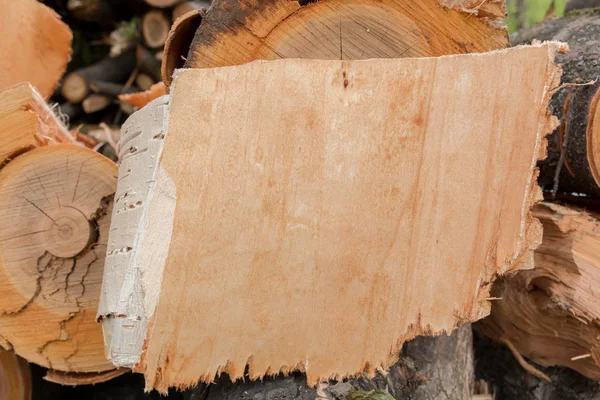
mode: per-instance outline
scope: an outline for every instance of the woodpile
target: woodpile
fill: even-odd
[[[200,1],[164,0],[70,0],[51,4],[60,15],[34,0],[3,3],[0,92],[0,318],[0,397],[30,399],[32,383],[27,361],[46,368],[45,380],[74,387],[112,380],[131,369],[144,374],[146,389],[192,388],[199,398],[271,396],[325,400],[395,398],[493,398],[484,382],[475,383],[471,323],[478,321],[482,332],[508,347],[525,372],[550,381],[552,375],[533,364],[566,366],[600,382],[599,309],[594,288],[600,247],[600,83],[597,79],[599,13],[592,11],[549,21],[514,36],[512,42],[532,44],[511,49],[502,20],[506,14],[503,0],[319,0],[230,0]],[[59,16],[74,24],[74,36]]]

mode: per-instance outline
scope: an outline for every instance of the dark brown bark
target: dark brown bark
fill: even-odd
[[[135,67],[136,63],[135,51],[127,51],[117,57],[107,57],[96,63],[73,72],[67,75],[62,86],[62,91],[63,97],[72,103],[79,103],[86,98],[90,90],[89,86],[91,82],[98,81],[107,81],[121,83],[126,81]]]
[[[563,18],[547,21],[530,29],[521,31],[514,35],[513,44],[529,43],[534,39],[543,40],[559,40],[569,43],[570,53],[557,56],[557,62],[563,65],[564,73],[561,82],[566,84],[595,82],[584,86],[565,86],[554,95],[550,105],[551,112],[561,120],[561,126],[548,137],[548,158],[540,164],[540,184],[545,191],[564,193],[580,193],[594,197],[600,197],[600,187],[593,174],[594,168],[587,158],[600,158],[598,152],[588,153],[588,123],[591,100],[600,88],[600,47],[597,42],[600,35],[600,13],[588,9]]]
[[[140,72],[144,73],[152,77],[155,81],[159,81],[162,79],[161,72],[161,60],[157,58],[155,54],[143,46],[138,44],[136,51],[136,56],[137,62]]]
[[[126,89],[124,85],[119,83],[110,82],[104,81],[95,81],[90,83],[90,89],[95,93],[116,97],[117,96],[124,93],[134,93],[139,91],[139,88],[132,86]]]
[[[201,23],[205,12],[203,9],[197,9],[192,12],[187,13],[181,18],[177,19],[172,27],[164,47],[162,70],[162,79],[168,87],[171,82],[173,73],[175,69],[184,67],[185,57],[188,53],[195,34]]]

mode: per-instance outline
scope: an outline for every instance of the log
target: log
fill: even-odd
[[[108,381],[129,372],[129,369],[114,369],[108,371],[97,373],[72,373],[49,370],[44,377],[44,380],[66,386],[94,385]]]
[[[171,28],[164,49],[161,69],[163,82],[171,82],[174,70],[183,67],[192,42],[195,34],[201,23],[206,10],[198,9],[189,12],[177,19]]]
[[[535,208],[534,214],[544,225],[544,237],[542,245],[535,252],[535,269],[528,271],[520,271],[514,275],[496,282],[492,290],[492,296],[502,299],[492,302],[492,314],[480,323],[482,331],[495,340],[508,340],[521,354],[539,364],[546,366],[567,366],[592,379],[600,381],[600,303],[596,289],[600,283],[600,215],[575,208],[549,203],[543,203]]]
[[[178,18],[179,18],[191,11],[198,10],[202,10],[206,11],[210,8],[211,2],[210,0],[198,0],[194,1],[185,1],[181,3],[174,7],[172,14],[172,21],[176,22]]]
[[[108,96],[97,94],[91,94],[83,100],[82,105],[83,111],[87,114],[91,114],[103,110],[113,103],[113,99]]]
[[[110,371],[116,368],[104,358],[102,330],[95,322],[95,313],[98,305],[112,205],[112,196],[115,192],[117,168],[113,162],[93,151],[77,145],[59,144],[53,146],[39,147],[17,157],[0,170],[0,299],[0,343],[28,361],[57,371],[86,373]]]
[[[115,20],[115,14],[111,3],[107,0],[68,0],[66,6],[67,9],[74,18],[80,21],[85,22],[98,23],[105,26],[113,24]]]
[[[128,79],[136,65],[135,51],[131,50],[123,53],[117,57],[107,57],[94,64],[75,71],[67,75],[64,80],[62,88],[62,94],[65,99],[72,103],[80,103],[89,95],[90,89],[89,84],[96,81],[107,81],[119,83],[123,83]]]
[[[162,8],[169,8],[174,6],[183,1],[184,0],[145,0],[146,3],[153,7]]]
[[[63,124],[57,117],[34,87],[27,83],[23,83],[0,92],[0,142],[0,169],[15,157],[33,148],[50,144],[75,142],[75,138],[71,135]]]
[[[30,368],[27,362],[13,353],[0,348],[0,399],[13,400],[31,400],[32,396],[32,384]]]
[[[134,93],[140,90],[136,87],[131,85],[128,89],[122,84],[112,82],[100,81],[95,81],[90,83],[89,88],[95,93],[102,94],[108,96],[116,97],[121,94],[128,93]]]
[[[478,55],[410,59],[353,61],[291,60],[252,63],[228,68],[183,70],[176,76],[171,97],[159,98],[132,116],[124,126],[120,149],[120,172],[98,317],[103,322],[108,354],[115,365],[132,367],[145,374],[147,387],[165,391],[169,386],[186,387],[225,371],[234,379],[242,376],[248,363],[250,379],[299,369],[306,372],[309,386],[332,377],[338,378],[393,365],[403,342],[419,334],[452,330],[458,323],[480,319],[488,313],[489,283],[495,275],[532,263],[532,251],[541,239],[540,224],[529,215],[529,206],[540,197],[534,174],[535,161],[543,154],[542,137],[556,125],[546,107],[560,74],[552,61],[561,44],[551,43]]]
[[[162,57],[158,58],[150,51],[142,45],[138,45],[136,51],[136,55],[138,66],[141,72],[146,74],[152,77],[155,81],[159,81],[162,79],[161,72],[161,61]]]
[[[35,87],[44,99],[51,96],[65,71],[72,52],[71,47],[72,33],[68,27],[53,10],[35,0],[1,0],[0,5],[0,51],[0,90],[10,87],[22,82],[29,82]]]
[[[600,199],[600,108],[597,103],[600,96],[600,85],[598,64],[600,60],[600,47],[597,42],[600,32],[600,15],[591,9],[571,16],[547,21],[535,27],[518,33],[514,38],[514,43],[526,43],[533,39],[552,40],[559,38],[568,42],[570,46],[570,54],[559,56],[558,62],[564,66],[563,83],[595,83],[582,86],[566,86],[553,97],[551,107],[552,113],[561,119],[561,125],[549,138],[548,158],[541,164],[540,184],[545,191],[570,194],[574,192]]]
[[[150,90],[151,88],[155,83],[155,82],[152,77],[146,74],[142,73],[141,73],[136,76],[136,77],[135,81],[137,86],[143,91]]]
[[[151,48],[158,48],[163,46],[166,42],[171,24],[164,12],[157,10],[152,10],[145,14],[142,20],[142,32],[145,44]]]
[[[281,0],[215,0],[208,11],[194,38],[186,63],[188,68],[206,68],[241,64],[258,59],[268,59],[293,58],[341,60],[430,56],[488,51],[506,47],[508,42],[507,30],[496,23],[505,15],[503,2],[489,2],[482,6],[480,1],[451,1],[427,0],[416,2],[408,0],[386,0],[375,2],[368,0],[323,0],[302,6],[297,1]]]

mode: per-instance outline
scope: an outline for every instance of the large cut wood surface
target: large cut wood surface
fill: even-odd
[[[52,9],[35,0],[0,0],[0,66],[0,90],[22,82],[30,82],[46,98],[50,96],[61,78],[71,57],[71,47],[72,33],[68,27]]]
[[[306,371],[310,383],[389,365],[396,359],[402,343],[416,335],[454,329],[458,322],[478,320],[488,313],[489,281],[519,265],[532,266],[532,252],[541,238],[540,224],[530,216],[530,207],[539,195],[533,167],[544,152],[543,136],[556,125],[546,109],[550,94],[561,76],[553,61],[559,44],[551,43],[484,54],[435,58],[355,61],[284,60],[213,69],[182,70],[175,79],[172,96],[155,100],[127,122],[121,144],[121,162],[99,317],[103,317],[108,356],[119,365],[134,365],[146,374],[147,386],[164,390],[169,386],[187,386],[225,371],[238,378],[248,363],[250,378],[296,369]]]

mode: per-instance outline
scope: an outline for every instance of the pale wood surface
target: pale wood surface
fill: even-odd
[[[296,369],[306,371],[310,383],[392,364],[403,342],[419,334],[452,330],[458,322],[478,320],[488,313],[489,282],[494,276],[531,263],[532,251],[542,238],[539,224],[528,211],[539,195],[533,168],[544,150],[542,137],[556,125],[546,109],[550,94],[561,74],[552,61],[559,44],[553,43],[479,55],[416,59],[349,61],[284,60],[276,62],[256,62],[237,67],[180,71],[170,98],[157,99],[128,121],[121,144],[122,160],[99,315],[103,319],[109,357],[119,365],[133,366],[145,373],[148,387],[187,386],[225,371],[239,378],[248,362],[250,378]]]
[[[600,380],[600,344],[598,340],[600,333],[600,215],[575,208],[548,203],[543,203],[535,208],[533,214],[544,224],[544,236],[542,245],[535,252],[535,270],[521,271],[494,284],[492,295],[502,299],[492,303],[492,314],[480,323],[484,333],[497,340],[508,340],[526,357],[544,366],[567,366],[595,380]]]
[[[297,1],[281,0],[215,0],[208,11],[194,39],[187,58],[186,67],[202,68],[242,64],[257,59],[301,58],[316,59],[358,59],[430,56],[487,51],[506,47],[509,43],[506,28],[497,22],[504,17],[494,14],[504,14],[504,1],[480,2],[481,7],[474,6],[475,1],[403,0],[323,0],[302,7]],[[482,3],[490,3],[484,7]]]
[[[102,330],[95,320],[100,293],[112,203],[117,181],[117,167],[112,161],[91,150],[72,144],[58,144],[54,146],[39,147],[17,157],[0,170],[0,293],[0,344],[31,362],[60,371],[81,372],[99,372],[115,369],[104,356]]]
[[[62,122],[55,115],[35,88],[28,83],[22,83],[6,89],[0,92],[0,150],[0,167],[8,162],[15,156],[38,146],[75,141],[74,137],[70,134]]]
[[[56,87],[66,69],[67,64],[71,57],[71,47],[72,33],[68,27],[52,9],[35,0],[0,0],[0,66],[0,90],[14,85],[21,82],[29,82],[36,87],[44,98],[48,98]]]

